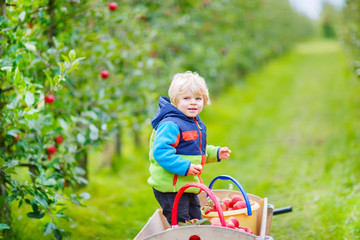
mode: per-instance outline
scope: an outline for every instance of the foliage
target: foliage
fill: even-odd
[[[223,93],[202,112],[201,117],[208,127],[208,143],[223,146],[228,146],[232,151],[229,161],[206,165],[202,174],[202,179],[207,186],[215,176],[224,174],[231,175],[240,182],[247,192],[262,197],[268,197],[268,201],[277,208],[291,205],[294,212],[273,216],[270,235],[277,239],[324,239],[358,239],[360,230],[358,218],[360,211],[359,176],[360,165],[358,158],[360,152],[359,143],[359,83],[349,72],[346,56],[335,41],[322,41],[298,45],[291,53],[272,62],[256,73],[246,77],[246,84],[240,84]],[[159,206],[147,181],[148,176],[147,149],[140,149],[128,144],[121,160],[122,167],[116,174],[110,169],[100,169],[106,153],[91,153],[90,170],[92,182],[84,189],[93,196],[87,202],[88,207],[79,209],[71,206],[66,212],[76,223],[68,223],[74,230],[73,239],[96,239],[109,240],[118,238],[125,239],[133,239],[145,225],[148,219]],[[21,240],[40,239],[42,233],[30,219],[18,217],[14,219],[16,229],[21,233]],[[217,181],[213,188],[218,189],[228,189],[228,181]],[[145,129],[143,135],[145,139],[151,131],[150,126]],[[20,216],[27,212],[20,208],[15,216]]]
[[[118,1],[118,9],[109,9],[107,1],[89,0],[80,1],[42,0],[29,1],[25,0],[7,1],[1,0],[0,33],[0,73],[1,83],[0,87],[1,131],[0,135],[2,187],[6,188],[2,202],[18,200],[18,207],[32,206],[27,216],[36,219],[46,219],[44,234],[53,233],[57,239],[71,235],[57,224],[56,218],[73,220],[65,215],[65,198],[78,205],[82,205],[80,201],[88,198],[89,194],[74,195],[66,187],[88,182],[83,176],[88,169],[79,167],[78,158],[89,149],[96,148],[121,126],[130,127],[136,133],[151,115],[156,107],[154,103],[159,94],[165,94],[172,75],[177,72],[188,70],[197,71],[206,78],[216,95],[239,80],[247,73],[256,69],[270,59],[286,52],[294,43],[310,36],[312,29],[308,19],[296,13],[285,0],[255,0],[239,1],[233,0],[205,1],[134,1],[130,0]],[[10,219],[3,219],[2,229],[11,229]],[[28,170],[26,178],[19,175],[24,166]],[[109,71],[109,77],[100,77],[101,70]],[[44,99],[50,95],[56,97],[54,102]],[[64,140],[58,141],[60,135]]]
[[[2,192],[1,213],[3,225],[2,229],[11,229],[11,220],[3,215],[7,212],[7,202],[18,201],[18,208],[26,204],[31,206],[31,211],[27,213],[28,218],[41,219],[47,214],[51,217],[45,225],[44,235],[53,233],[57,240],[70,234],[57,225],[57,218],[72,220],[64,214],[66,200],[77,205],[83,205],[80,201],[88,199],[89,195],[85,193],[78,195],[65,190],[69,185],[73,188],[76,183],[86,183],[87,180],[78,175],[83,173],[84,169],[77,167],[75,156],[85,148],[99,139],[99,130],[96,126],[97,122],[92,120],[90,112],[86,114],[79,114],[76,110],[81,103],[75,104],[61,94],[68,89],[69,73],[76,69],[83,58],[77,58],[74,50],[69,51],[67,47],[61,46],[52,37],[50,48],[42,42],[40,27],[34,28],[25,23],[35,14],[39,18],[39,26],[48,20],[44,16],[44,9],[38,5],[44,4],[41,0],[30,3],[26,1],[19,1],[13,4],[7,4],[7,15],[2,15],[0,20],[2,45],[1,50],[2,57],[0,61],[1,68],[0,73],[1,83],[0,87],[1,129],[0,139],[1,181],[2,189],[6,187],[6,192]],[[21,178],[18,174],[23,166],[29,169],[29,178]],[[55,94],[55,102],[47,102],[46,97]]]
[[[344,44],[349,53],[353,58],[354,66],[356,74],[360,77],[360,18],[359,14],[360,8],[360,2],[356,0],[347,0],[342,16],[343,21],[342,22],[342,35],[341,37]]]
[[[339,10],[329,3],[324,2],[322,6],[321,19],[322,33],[323,37],[328,38],[336,38],[336,28],[339,21]]]

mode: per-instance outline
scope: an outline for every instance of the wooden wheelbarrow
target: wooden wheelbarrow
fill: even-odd
[[[270,235],[270,231],[272,216],[274,215],[291,211],[291,207],[274,210],[273,205],[269,204],[267,198],[263,198],[250,194],[246,194],[241,185],[235,180],[229,176],[221,175],[214,179],[209,186],[209,188],[203,184],[197,183],[190,183],[183,186],[179,191],[175,199],[172,212],[172,227],[163,215],[161,209],[157,209],[143,228],[134,239],[135,240],[188,240],[207,240],[228,239],[251,240],[270,240],[274,239]],[[245,214],[255,215],[256,229],[253,230],[254,234],[251,234],[226,227],[225,219],[229,217],[224,214],[216,197],[222,198],[225,193],[229,195],[229,190],[210,190],[213,184],[217,179],[226,180],[231,180],[238,186],[246,202],[248,200],[247,209],[251,209],[249,201],[254,201],[259,204],[260,207],[252,213],[250,210]],[[200,202],[203,207],[207,194],[214,203],[222,226],[202,225],[192,225],[179,227],[177,224],[177,211],[178,203],[182,194],[188,187],[195,187],[203,190],[199,195]],[[238,194],[238,191],[230,191],[230,194]]]

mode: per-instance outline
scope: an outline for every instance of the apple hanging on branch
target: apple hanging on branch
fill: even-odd
[[[100,72],[101,77],[104,79],[108,78],[109,74],[110,73],[106,70],[104,70]]]
[[[45,96],[45,101],[47,104],[51,104],[54,103],[55,99],[55,96],[51,94],[49,94]]]
[[[52,145],[53,146],[49,146],[47,149],[47,153],[49,154],[53,154],[56,153],[57,149],[56,146]]]
[[[60,134],[59,136],[55,137],[55,140],[57,144],[59,144],[63,143],[63,138]]]
[[[108,5],[110,11],[113,11],[117,9],[118,5],[116,2],[110,2]]]

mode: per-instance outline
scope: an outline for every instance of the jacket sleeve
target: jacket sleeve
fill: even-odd
[[[170,122],[164,122],[159,125],[156,132],[154,140],[153,149],[153,154],[154,158],[159,164],[163,168],[168,171],[185,177],[189,169],[191,163],[190,160],[183,159],[182,157],[176,154],[176,150],[173,144],[175,144],[180,133],[179,127],[175,123],[168,121]]]
[[[207,145],[206,148],[206,163],[218,162],[222,160],[219,157],[219,153],[220,147],[211,145]]]

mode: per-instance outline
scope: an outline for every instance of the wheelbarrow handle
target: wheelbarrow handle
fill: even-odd
[[[277,215],[285,213],[292,212],[292,206],[286,206],[288,207],[278,208],[273,211],[273,215]]]
[[[239,189],[243,196],[247,207],[247,215],[250,216],[252,215],[252,211],[250,202],[247,194],[242,186],[237,180],[232,177],[228,175],[219,175],[213,179],[209,185],[209,189],[213,189],[212,188],[214,184],[217,180],[229,180],[233,182]]]
[[[177,212],[179,201],[182,195],[185,191],[187,189],[190,187],[195,187],[200,189],[206,192],[210,197],[214,203],[220,219],[221,225],[225,228],[226,224],[223,212],[219,202],[217,201],[216,196],[211,190],[211,189],[206,186],[203,184],[193,182],[195,183],[188,183],[181,187],[175,197],[175,199],[173,204],[172,215],[172,227],[176,227],[178,226],[177,219]]]

